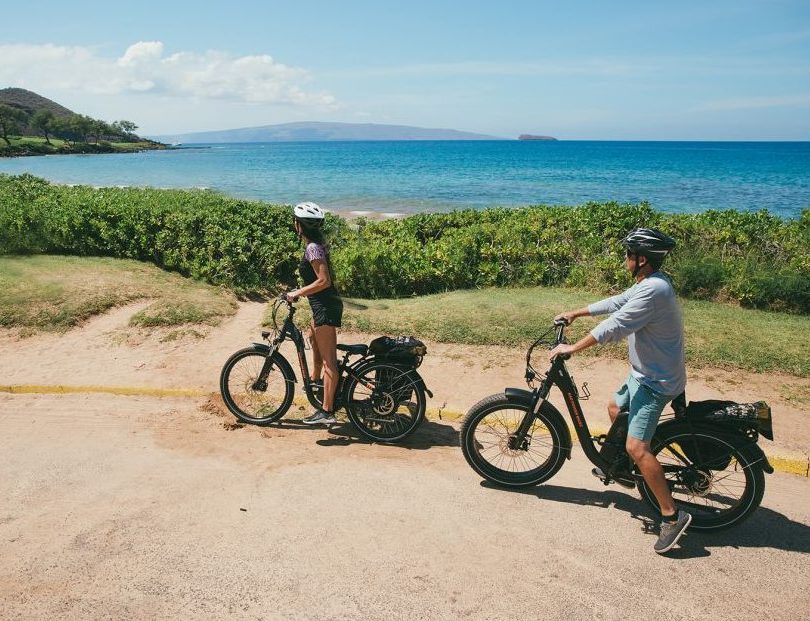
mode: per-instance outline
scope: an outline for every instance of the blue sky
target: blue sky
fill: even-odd
[[[5,26],[0,37],[0,86],[26,87],[86,114],[109,120],[131,119],[149,134],[232,128],[307,120],[389,123],[459,129],[509,137],[524,133],[550,134],[564,139],[763,140],[810,140],[810,1],[804,0],[639,2],[449,1],[239,2],[41,2],[14,3],[1,9]]]

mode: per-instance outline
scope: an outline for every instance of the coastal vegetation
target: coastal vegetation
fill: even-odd
[[[121,120],[110,123],[84,115],[77,114],[62,106],[33,92],[17,88],[0,89],[0,146],[0,156],[12,156],[81,153],[109,153],[148,149],[165,148],[162,144],[141,138],[134,133],[138,127],[133,121]]]
[[[478,344],[524,345],[546,328],[552,315],[629,285],[618,242],[625,231],[642,222],[663,227],[680,241],[670,268],[684,300],[690,364],[810,375],[805,345],[809,339],[810,209],[795,220],[782,220],[767,214],[724,211],[677,215],[654,212],[648,205],[593,204],[576,207],[534,207],[415,215],[401,220],[348,222],[331,214],[327,219],[336,276],[343,293],[361,304],[347,305],[345,327],[362,331],[418,334],[432,340]],[[132,319],[135,325],[176,325],[217,322],[235,311],[235,294],[271,294],[295,284],[300,245],[291,227],[289,207],[234,199],[211,191],[57,186],[30,175],[0,176],[0,256],[0,325],[27,330],[68,328],[97,313],[133,300],[150,300],[150,304]],[[574,324],[574,338],[588,326],[585,321]],[[613,348],[608,354],[623,357],[623,350]]]
[[[630,229],[640,224],[662,227],[680,242],[668,266],[680,295],[690,298],[734,303],[745,307],[810,314],[810,209],[805,209],[798,219],[784,220],[763,211],[748,213],[729,210],[687,214],[664,214],[644,204],[591,203],[576,207],[535,206],[516,209],[502,208],[413,215],[407,218],[374,222],[361,219],[352,223],[333,215],[328,218],[335,275],[345,294],[367,298],[393,298],[489,287],[561,286],[608,294],[629,285],[618,240]],[[55,185],[30,175],[0,176],[0,253],[21,255],[42,253],[125,258],[151,262],[159,267],[243,293],[270,293],[295,284],[298,246],[287,207],[230,198],[211,191],[73,187]]]

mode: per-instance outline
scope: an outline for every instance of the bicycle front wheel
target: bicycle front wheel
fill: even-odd
[[[764,491],[764,476],[761,464],[751,459],[732,438],[704,430],[672,429],[664,432],[653,441],[652,451],[664,469],[664,473],[677,506],[693,515],[690,530],[703,531],[717,531],[736,525],[751,515],[761,502]],[[655,508],[659,508],[655,496],[645,481],[640,486],[641,496]]]
[[[347,379],[345,407],[349,418],[362,434],[373,441],[388,443],[401,441],[416,430],[424,419],[426,408],[426,395],[418,375],[413,369],[385,362],[373,362],[360,368]]]
[[[272,366],[262,375],[268,353],[252,348],[246,348],[234,353],[226,362],[220,375],[220,389],[223,400],[228,409],[239,419],[249,424],[264,425],[277,421],[286,413],[292,403],[294,391],[294,375],[287,361],[276,351],[271,358]]]
[[[510,399],[503,392],[487,397],[472,407],[462,422],[460,438],[462,451],[469,465],[483,477],[497,484],[509,487],[526,487],[536,485],[552,477],[563,466],[566,455],[564,435],[549,410],[554,408],[548,402],[544,402],[535,416],[525,437],[519,439],[516,434],[525,417],[530,416],[529,405],[522,401]]]

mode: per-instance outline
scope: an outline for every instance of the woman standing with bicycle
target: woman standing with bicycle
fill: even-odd
[[[307,297],[312,313],[311,339],[313,358],[311,379],[319,382],[323,368],[323,407],[301,421],[309,425],[335,423],[334,402],[338,379],[336,347],[336,329],[341,326],[343,305],[334,282],[327,245],[323,234],[324,212],[316,203],[305,202],[294,206],[294,224],[296,232],[305,245],[305,251],[299,266],[299,272],[304,285],[300,288],[289,292],[287,296],[292,302],[301,297]]]

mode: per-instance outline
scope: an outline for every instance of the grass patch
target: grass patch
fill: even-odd
[[[31,136],[9,137],[10,145],[0,140],[0,156],[44,155],[51,154],[94,153],[124,153],[155,149],[164,149],[165,145],[149,141],[125,142],[111,142],[107,141],[91,142],[70,142],[50,136],[50,142],[46,142],[45,137]]]
[[[385,300],[352,300],[369,308],[365,310],[345,307],[344,328],[374,333],[409,334],[437,341],[490,345],[526,346],[550,326],[553,316],[563,311],[580,307],[599,299],[598,295],[580,290],[557,288],[507,288],[460,291],[405,299]],[[777,371],[799,376],[810,376],[810,357],[806,348],[810,338],[810,317],[783,313],[751,310],[720,303],[688,300],[683,302],[688,364],[693,367],[716,367],[760,372]],[[626,345],[622,343],[585,351],[585,355],[626,357]],[[596,324],[597,319],[579,319],[571,328],[571,341],[580,338]]]
[[[129,324],[140,326],[175,326],[189,324],[203,324],[216,325],[224,317],[232,315],[236,309],[235,297],[229,292],[163,271],[149,264],[128,260],[39,255],[27,257],[0,257],[0,326],[8,328],[20,328],[26,334],[39,330],[59,331],[68,329],[88,318],[120,305],[142,299],[155,300],[149,306],[132,317]]]

